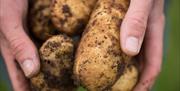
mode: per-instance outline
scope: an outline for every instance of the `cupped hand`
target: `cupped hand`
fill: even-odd
[[[28,86],[26,82],[25,76],[28,77],[30,77],[37,73],[39,70],[40,66],[38,54],[35,46],[31,40],[28,36],[26,32],[27,28],[26,27],[26,16],[28,4],[28,0],[0,0],[0,50],[5,62],[13,87],[15,91],[29,91]],[[22,72],[21,70],[22,68]]]
[[[161,67],[162,57],[163,31],[164,23],[163,4],[163,0],[145,0],[141,1],[137,0],[131,0],[130,8],[129,9],[122,24],[120,37],[121,41],[121,45],[124,52],[132,56],[136,55],[140,52],[138,56],[139,61],[141,61],[141,73],[140,78],[138,83],[134,89],[134,91],[146,91],[150,89],[160,71]],[[0,49],[3,56],[15,91],[27,91],[28,89],[24,75],[30,77],[38,72],[40,66],[39,61],[38,54],[36,48],[33,43],[27,35],[25,31],[26,29],[26,24],[25,20],[27,11],[27,0],[0,0]],[[17,66],[17,62],[20,65],[21,69]],[[23,74],[21,71],[22,68]]]
[[[125,17],[125,18],[122,23],[120,36],[122,49],[125,53],[131,56],[134,56],[138,54],[138,56],[137,57],[141,64],[140,65],[140,77],[138,82],[134,89],[134,91],[149,91],[154,83],[161,69],[162,57],[163,41],[164,19],[164,15],[163,10],[164,0],[131,0],[130,6]]]

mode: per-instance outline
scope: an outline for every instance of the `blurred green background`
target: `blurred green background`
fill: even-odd
[[[159,76],[153,89],[153,91],[180,91],[180,0],[168,0],[170,1],[165,3],[168,4],[166,8],[166,22],[164,42],[164,48],[163,65],[162,70],[160,76]],[[3,62],[0,58],[0,91],[10,91],[12,90],[10,85],[7,84],[11,84],[10,83],[8,79],[7,73],[4,69],[5,67],[3,64],[2,66]],[[81,89],[80,91],[82,91]]]

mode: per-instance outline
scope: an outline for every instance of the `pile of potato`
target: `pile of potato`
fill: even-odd
[[[120,45],[120,26],[123,18],[128,8],[130,1],[128,0],[30,0],[28,19],[29,17],[29,29],[31,34],[35,40],[36,43],[40,44],[39,53],[41,61],[41,68],[39,73],[35,76],[30,79],[30,84],[33,91],[76,91],[79,86],[83,86],[85,88],[89,91],[132,91],[133,87],[135,86],[138,79],[138,70],[135,62],[132,57],[128,56],[122,52]]]

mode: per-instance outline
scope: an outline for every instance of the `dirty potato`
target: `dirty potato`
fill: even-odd
[[[52,1],[53,0],[30,0],[29,2],[30,4],[28,17],[29,29],[32,34],[33,35],[38,39],[45,41],[45,40],[54,35],[59,34],[59,31],[57,31],[51,21],[50,12],[50,5]]]
[[[59,31],[63,32],[69,35],[73,35],[76,34],[81,33],[88,21],[90,16],[91,10],[92,12],[93,7],[97,0],[54,0],[54,1],[51,6],[51,8],[52,12],[51,12],[53,24],[57,27]]]
[[[138,79],[138,70],[136,66],[132,64],[130,64],[126,65],[126,66],[123,73],[122,74],[116,82],[111,88],[111,91],[132,91],[132,90],[136,83]]]
[[[31,79],[32,89],[36,91],[75,91],[76,87],[73,83],[73,81],[71,78],[72,74],[73,62],[73,56],[74,48],[72,39],[66,36],[62,35],[58,35],[50,38],[44,43],[40,49],[40,53],[41,63],[41,69],[39,74]]]
[[[96,5],[93,12],[92,13],[90,20],[84,32],[77,51],[75,59],[74,73],[76,81],[78,82],[90,91],[102,91],[110,89],[116,81],[122,74],[124,70],[126,65],[131,61],[131,57],[128,56],[123,53],[120,47],[120,26],[123,18],[128,8],[129,4],[129,0],[99,0]]]

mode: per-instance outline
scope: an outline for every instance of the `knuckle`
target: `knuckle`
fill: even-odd
[[[26,49],[27,45],[25,44],[27,44],[25,40],[17,37],[18,38],[13,38],[13,39],[9,41],[12,49],[13,54],[16,56],[22,55],[24,50]]]
[[[163,13],[158,16],[159,17],[154,18],[152,22],[151,21],[151,25],[154,25],[155,27],[155,24],[159,26],[156,27],[159,27],[159,31],[164,31],[165,21],[165,15]]]
[[[165,21],[165,14],[163,13],[161,14],[160,14],[156,16],[152,16],[152,19],[151,17],[150,22],[155,23],[157,22],[163,24]]]
[[[132,31],[135,35],[136,34],[140,36],[143,35],[146,29],[147,21],[147,16],[144,12],[140,11],[137,11],[133,13],[133,16],[132,14],[127,16],[127,18],[130,23],[129,22],[129,27],[130,27],[134,30]]]
[[[145,30],[146,28],[146,24],[144,19],[142,18],[136,17],[132,17],[130,18],[133,25],[134,26],[136,26],[134,28],[139,31],[141,30]]]

